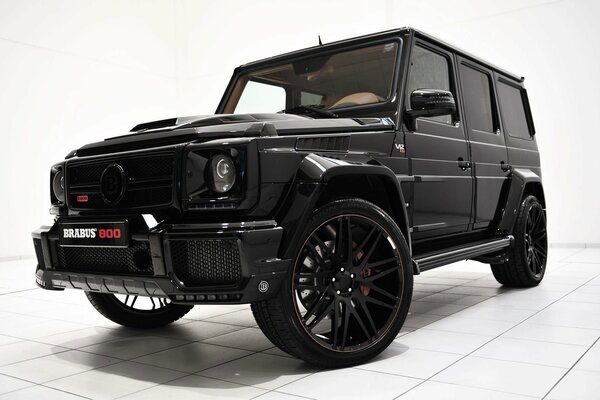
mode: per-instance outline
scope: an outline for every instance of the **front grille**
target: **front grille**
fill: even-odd
[[[132,241],[128,248],[88,247],[61,247],[55,242],[55,251],[57,264],[54,268],[61,270],[77,272],[146,275],[153,275],[152,261],[148,242],[142,241]]]
[[[241,277],[241,268],[238,244],[236,239],[203,239],[199,240],[170,240],[171,259],[175,276],[188,287],[195,287],[225,285],[231,285],[237,283]]]
[[[71,208],[78,210],[129,209],[155,207],[162,207],[170,205],[173,199],[173,186],[175,166],[175,158],[173,153],[160,153],[117,158],[106,158],[69,163],[67,170],[67,191]],[[106,203],[101,192],[101,179],[104,171],[110,164],[117,164],[122,167],[126,178],[125,191],[121,199],[115,204]],[[77,200],[84,196],[85,201]]]

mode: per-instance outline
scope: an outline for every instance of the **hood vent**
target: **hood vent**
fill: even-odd
[[[323,151],[348,151],[349,148],[350,138],[349,136],[343,136],[335,135],[337,136],[301,138],[298,138],[296,145],[296,150]]]

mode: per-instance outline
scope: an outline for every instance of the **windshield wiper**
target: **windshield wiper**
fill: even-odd
[[[331,118],[337,118],[339,117],[336,113],[323,109],[323,106],[319,105],[300,105],[291,108],[280,111],[279,113],[296,114],[303,115],[312,113],[313,114],[330,117]]]

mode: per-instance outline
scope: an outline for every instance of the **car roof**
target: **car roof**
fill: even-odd
[[[354,44],[367,43],[374,40],[395,37],[400,35],[411,34],[418,38],[424,39],[440,47],[450,51],[465,58],[481,64],[503,75],[519,82],[523,82],[525,77],[512,73],[494,65],[455,46],[447,43],[437,38],[422,31],[409,27],[402,27],[404,28],[394,29],[342,40],[298,50],[259,60],[241,65],[238,69],[252,69],[276,62],[299,57]]]

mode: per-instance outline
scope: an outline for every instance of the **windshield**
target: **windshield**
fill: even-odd
[[[393,42],[325,55],[320,55],[273,67],[267,67],[241,75],[238,79],[223,111],[227,113],[267,113],[282,112],[300,114],[310,114],[317,117],[334,117],[336,110],[351,106],[370,105],[385,102],[391,96],[394,68],[398,50],[398,42]]]

